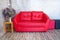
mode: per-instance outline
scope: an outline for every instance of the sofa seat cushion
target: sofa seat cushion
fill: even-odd
[[[38,23],[40,22],[21,22],[17,24],[18,26],[25,27],[44,27],[45,25],[46,24],[42,22]]]
[[[24,21],[31,21],[31,12],[20,12],[21,14],[20,18],[21,16],[21,19],[19,20]]]

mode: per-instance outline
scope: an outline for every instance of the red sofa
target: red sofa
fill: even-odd
[[[50,18],[42,11],[37,11],[27,12],[24,11],[20,12],[14,17],[13,22],[15,30],[19,32],[28,32],[31,31],[29,32],[38,31],[47,31],[49,28]]]

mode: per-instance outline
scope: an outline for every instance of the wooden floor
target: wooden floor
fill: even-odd
[[[20,32],[8,33],[4,34],[0,39],[1,40],[60,40],[60,30],[50,30],[47,32]]]

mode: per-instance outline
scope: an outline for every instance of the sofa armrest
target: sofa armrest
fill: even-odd
[[[47,19],[46,24],[46,26],[49,26],[50,20],[51,19]]]
[[[17,24],[17,22],[14,18],[13,20],[13,23],[16,24]]]
[[[55,29],[55,20],[50,20],[49,27],[49,29],[52,29],[50,30]]]
[[[17,14],[13,19],[13,23],[16,24],[19,22],[20,22],[19,15]]]

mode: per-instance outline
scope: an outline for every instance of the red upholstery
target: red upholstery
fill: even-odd
[[[42,20],[42,12],[32,12],[32,20],[34,21],[38,21]]]
[[[31,13],[29,12],[21,12],[21,21],[31,21]]]
[[[50,30],[55,29],[55,20],[50,20],[49,27]]]
[[[50,19],[49,18],[44,12],[40,11],[34,11],[30,12],[21,12],[17,14],[13,20],[15,30],[17,31],[21,31],[19,32],[23,31],[26,32],[24,31],[28,32],[26,31],[32,31],[30,32],[35,31],[47,31],[49,28]]]

